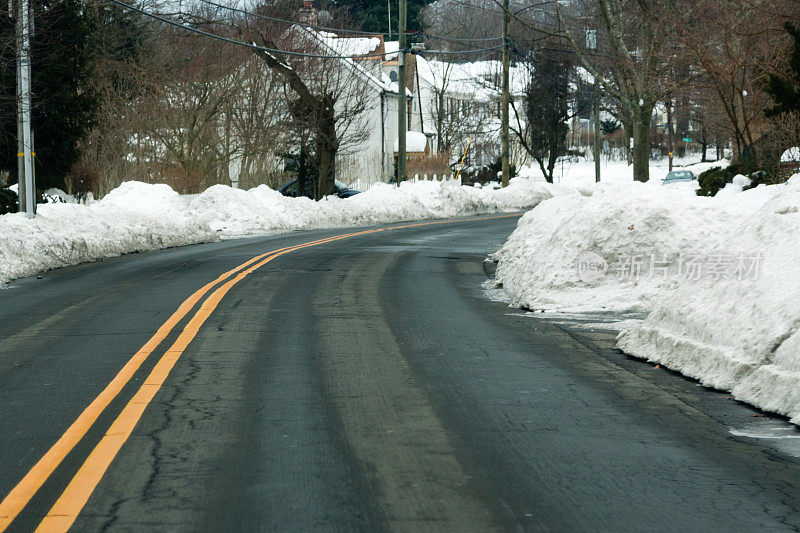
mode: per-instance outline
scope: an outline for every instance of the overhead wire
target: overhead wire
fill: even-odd
[[[126,3],[119,0],[104,0],[139,13],[150,18],[193,33],[224,42],[245,47],[254,50],[272,54],[280,54],[299,57],[322,59],[359,59],[385,56],[385,53],[374,53],[347,55],[318,54],[273,48],[261,46],[254,43],[248,43],[202,30],[194,27],[185,25],[165,17],[150,12],[141,8]]]
[[[340,55],[328,54],[319,54],[272,48],[250,43],[227,37],[189,26],[119,0],[103,0],[125,8],[131,10],[158,21],[196,34],[228,43],[245,47],[254,50],[272,54],[281,54],[290,56],[321,59],[357,59],[376,58],[386,56],[387,52],[374,52],[363,54]],[[443,55],[456,55],[486,52],[501,48],[503,44],[495,46],[458,52],[429,50],[425,53]],[[306,27],[306,25],[293,22],[291,23]],[[212,0],[200,0],[208,3]]]
[[[298,24],[298,22],[292,20],[269,16],[222,4],[209,0],[199,0],[200,2],[220,8],[243,14],[264,20],[292,24]],[[365,36],[365,35],[380,36],[386,35],[385,33],[364,31],[330,27],[316,24],[306,23],[301,23],[304,27],[340,33],[346,33]],[[413,33],[407,33],[407,35],[413,35]]]
[[[299,22],[265,15],[243,9],[219,3],[212,0],[199,0],[200,2],[223,9],[264,20],[292,24],[297,24]],[[405,35],[409,37],[422,36],[430,39],[457,42],[486,42],[502,40],[502,36],[485,38],[458,38],[441,36],[422,31],[417,32],[406,32]],[[386,36],[386,33],[365,31],[331,27],[327,26],[305,23],[300,23],[302,26],[313,29],[364,36]]]
[[[444,55],[461,55],[465,54],[474,53],[487,52],[502,49],[505,45],[503,44],[485,48],[477,49],[473,49],[462,51],[449,51],[427,50],[423,50],[413,51],[413,53],[421,55],[429,54]]]

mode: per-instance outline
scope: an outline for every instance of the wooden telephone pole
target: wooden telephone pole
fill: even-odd
[[[407,38],[406,34],[407,14],[407,0],[399,0],[399,39],[398,62],[398,149],[397,182],[399,183],[405,181],[406,177],[406,160],[407,156],[406,152],[407,148],[406,140],[407,120],[406,69],[406,58]]]
[[[501,118],[502,122],[501,133],[502,153],[501,157],[502,161],[502,186],[507,187],[510,179],[509,146],[509,96],[510,59],[509,24],[510,15],[509,0],[503,0],[503,41],[502,64],[503,71],[502,76]]]
[[[31,84],[31,50],[30,37],[32,20],[28,0],[18,0],[17,5],[18,10],[16,27],[18,52],[17,59],[17,91],[18,147],[18,194],[20,211],[25,212],[28,218],[34,218],[36,211],[35,182],[33,164],[34,151],[31,118],[32,107]]]

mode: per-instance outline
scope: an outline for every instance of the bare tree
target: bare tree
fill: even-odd
[[[617,104],[612,109],[633,139],[632,159],[634,180],[647,182],[649,175],[651,120],[656,103],[674,90],[674,84],[666,75],[668,63],[678,59],[664,51],[669,37],[664,28],[680,12],[685,19],[691,12],[684,1],[676,0],[592,0],[572,3],[572,11],[568,12],[560,4],[556,4],[562,34],[570,41],[582,64],[600,83],[606,96]],[[589,29],[597,31],[597,51],[588,50],[583,35]]]
[[[277,75],[282,77],[288,100],[292,103],[288,107],[299,127],[308,129],[313,149],[311,156],[317,177],[315,197],[320,198],[333,192],[336,169],[336,155],[351,146],[361,144],[367,136],[362,115],[369,105],[369,64],[358,60],[330,56],[351,56],[347,40],[312,30],[300,24],[288,25],[257,19],[250,19],[243,22],[242,33],[264,48],[276,50],[290,50],[296,54],[288,54],[257,49],[253,52]],[[269,5],[259,7],[259,13],[273,13]]]
[[[233,88],[232,98],[228,99],[224,110],[225,152],[231,154],[232,159],[226,168],[229,181],[235,177],[230,175],[232,167],[237,174],[240,185],[253,186],[266,183],[271,186],[280,185],[283,179],[281,172],[284,160],[281,156],[292,139],[287,137],[284,126],[287,114],[283,99],[280,95],[283,85],[283,80],[264,65],[262,61],[250,56],[243,61],[235,78],[239,86]]]
[[[733,141],[734,153],[737,159],[746,156],[765,127],[764,111],[769,104],[769,99],[762,89],[770,67],[782,59],[786,49],[786,39],[780,28],[786,20],[780,10],[783,0],[769,0],[762,2],[753,2],[749,0],[711,0],[698,3],[691,25],[675,26],[675,33],[687,49],[691,51],[694,63],[702,68],[702,74],[697,81],[699,89],[715,96],[714,104],[723,112],[726,119],[723,125],[727,135]]]

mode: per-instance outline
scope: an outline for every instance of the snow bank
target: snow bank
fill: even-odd
[[[0,215],[0,282],[34,274],[41,271],[132,252],[190,244],[212,240],[216,238],[201,222],[187,215],[178,194],[167,186],[130,182],[124,184],[102,200],[90,206],[67,203],[44,204],[37,207],[37,217],[28,220],[23,213]]]
[[[272,231],[374,225],[404,221],[444,218],[482,213],[506,212],[534,207],[543,200],[562,192],[558,188],[522,179],[514,179],[508,188],[500,190],[477,189],[470,187],[463,187],[452,181],[439,182],[435,181],[405,182],[399,187],[383,183],[376,184],[366,191],[347,199],[330,197],[318,202],[303,198],[288,198],[265,186],[245,191],[219,185],[211,187],[191,202],[188,209],[192,216],[205,221],[212,230],[225,237],[234,237]]]
[[[555,187],[516,178],[507,189],[494,191],[463,187],[454,182],[430,182],[404,183],[399,187],[378,183],[365,192],[348,199],[328,198],[318,202],[305,198],[288,198],[263,185],[246,191],[220,185],[212,187],[188,202],[166,185],[126,182],[99,201],[88,206],[71,203],[39,205],[37,217],[29,221],[22,214],[0,215],[0,283],[45,270],[121,254],[255,234],[305,229],[371,225],[406,221],[519,210],[533,207],[546,198],[562,192]]]
[[[567,311],[638,311],[648,315],[645,321],[628,325],[618,338],[618,347],[627,353],[660,364],[700,380],[703,384],[731,391],[734,397],[769,411],[782,413],[800,425],[800,218],[800,173],[784,185],[761,186],[742,192],[747,178],[738,178],[715,198],[697,197],[689,186],[659,186],[650,183],[621,186],[600,185],[582,188],[582,195],[561,196],[546,200],[521,219],[516,230],[498,253],[497,279],[516,306]]]
[[[706,385],[731,391],[734,397],[762,408],[789,416],[795,424],[800,424],[800,240],[800,174],[784,186],[778,186],[779,191],[757,211],[731,227],[726,239],[709,253],[751,257],[750,270],[743,275],[719,279],[705,276],[683,281],[674,291],[664,294],[646,320],[639,326],[620,335],[618,346],[627,353],[659,363],[698,379]]]
[[[678,282],[674,275],[682,255],[704,249],[736,221],[737,212],[713,204],[713,199],[697,197],[690,184],[664,187],[652,182],[647,184],[633,183],[623,186],[598,186],[582,190],[582,195],[564,195],[546,201],[520,219],[517,229],[495,256],[499,261],[496,278],[511,298],[512,305],[533,309],[572,311],[648,311],[662,292],[675,287]],[[590,273],[578,261],[596,264],[598,269]]]

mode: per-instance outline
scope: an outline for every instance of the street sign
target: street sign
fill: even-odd
[[[692,139],[687,137],[684,137],[683,140],[683,142],[692,142]]]

